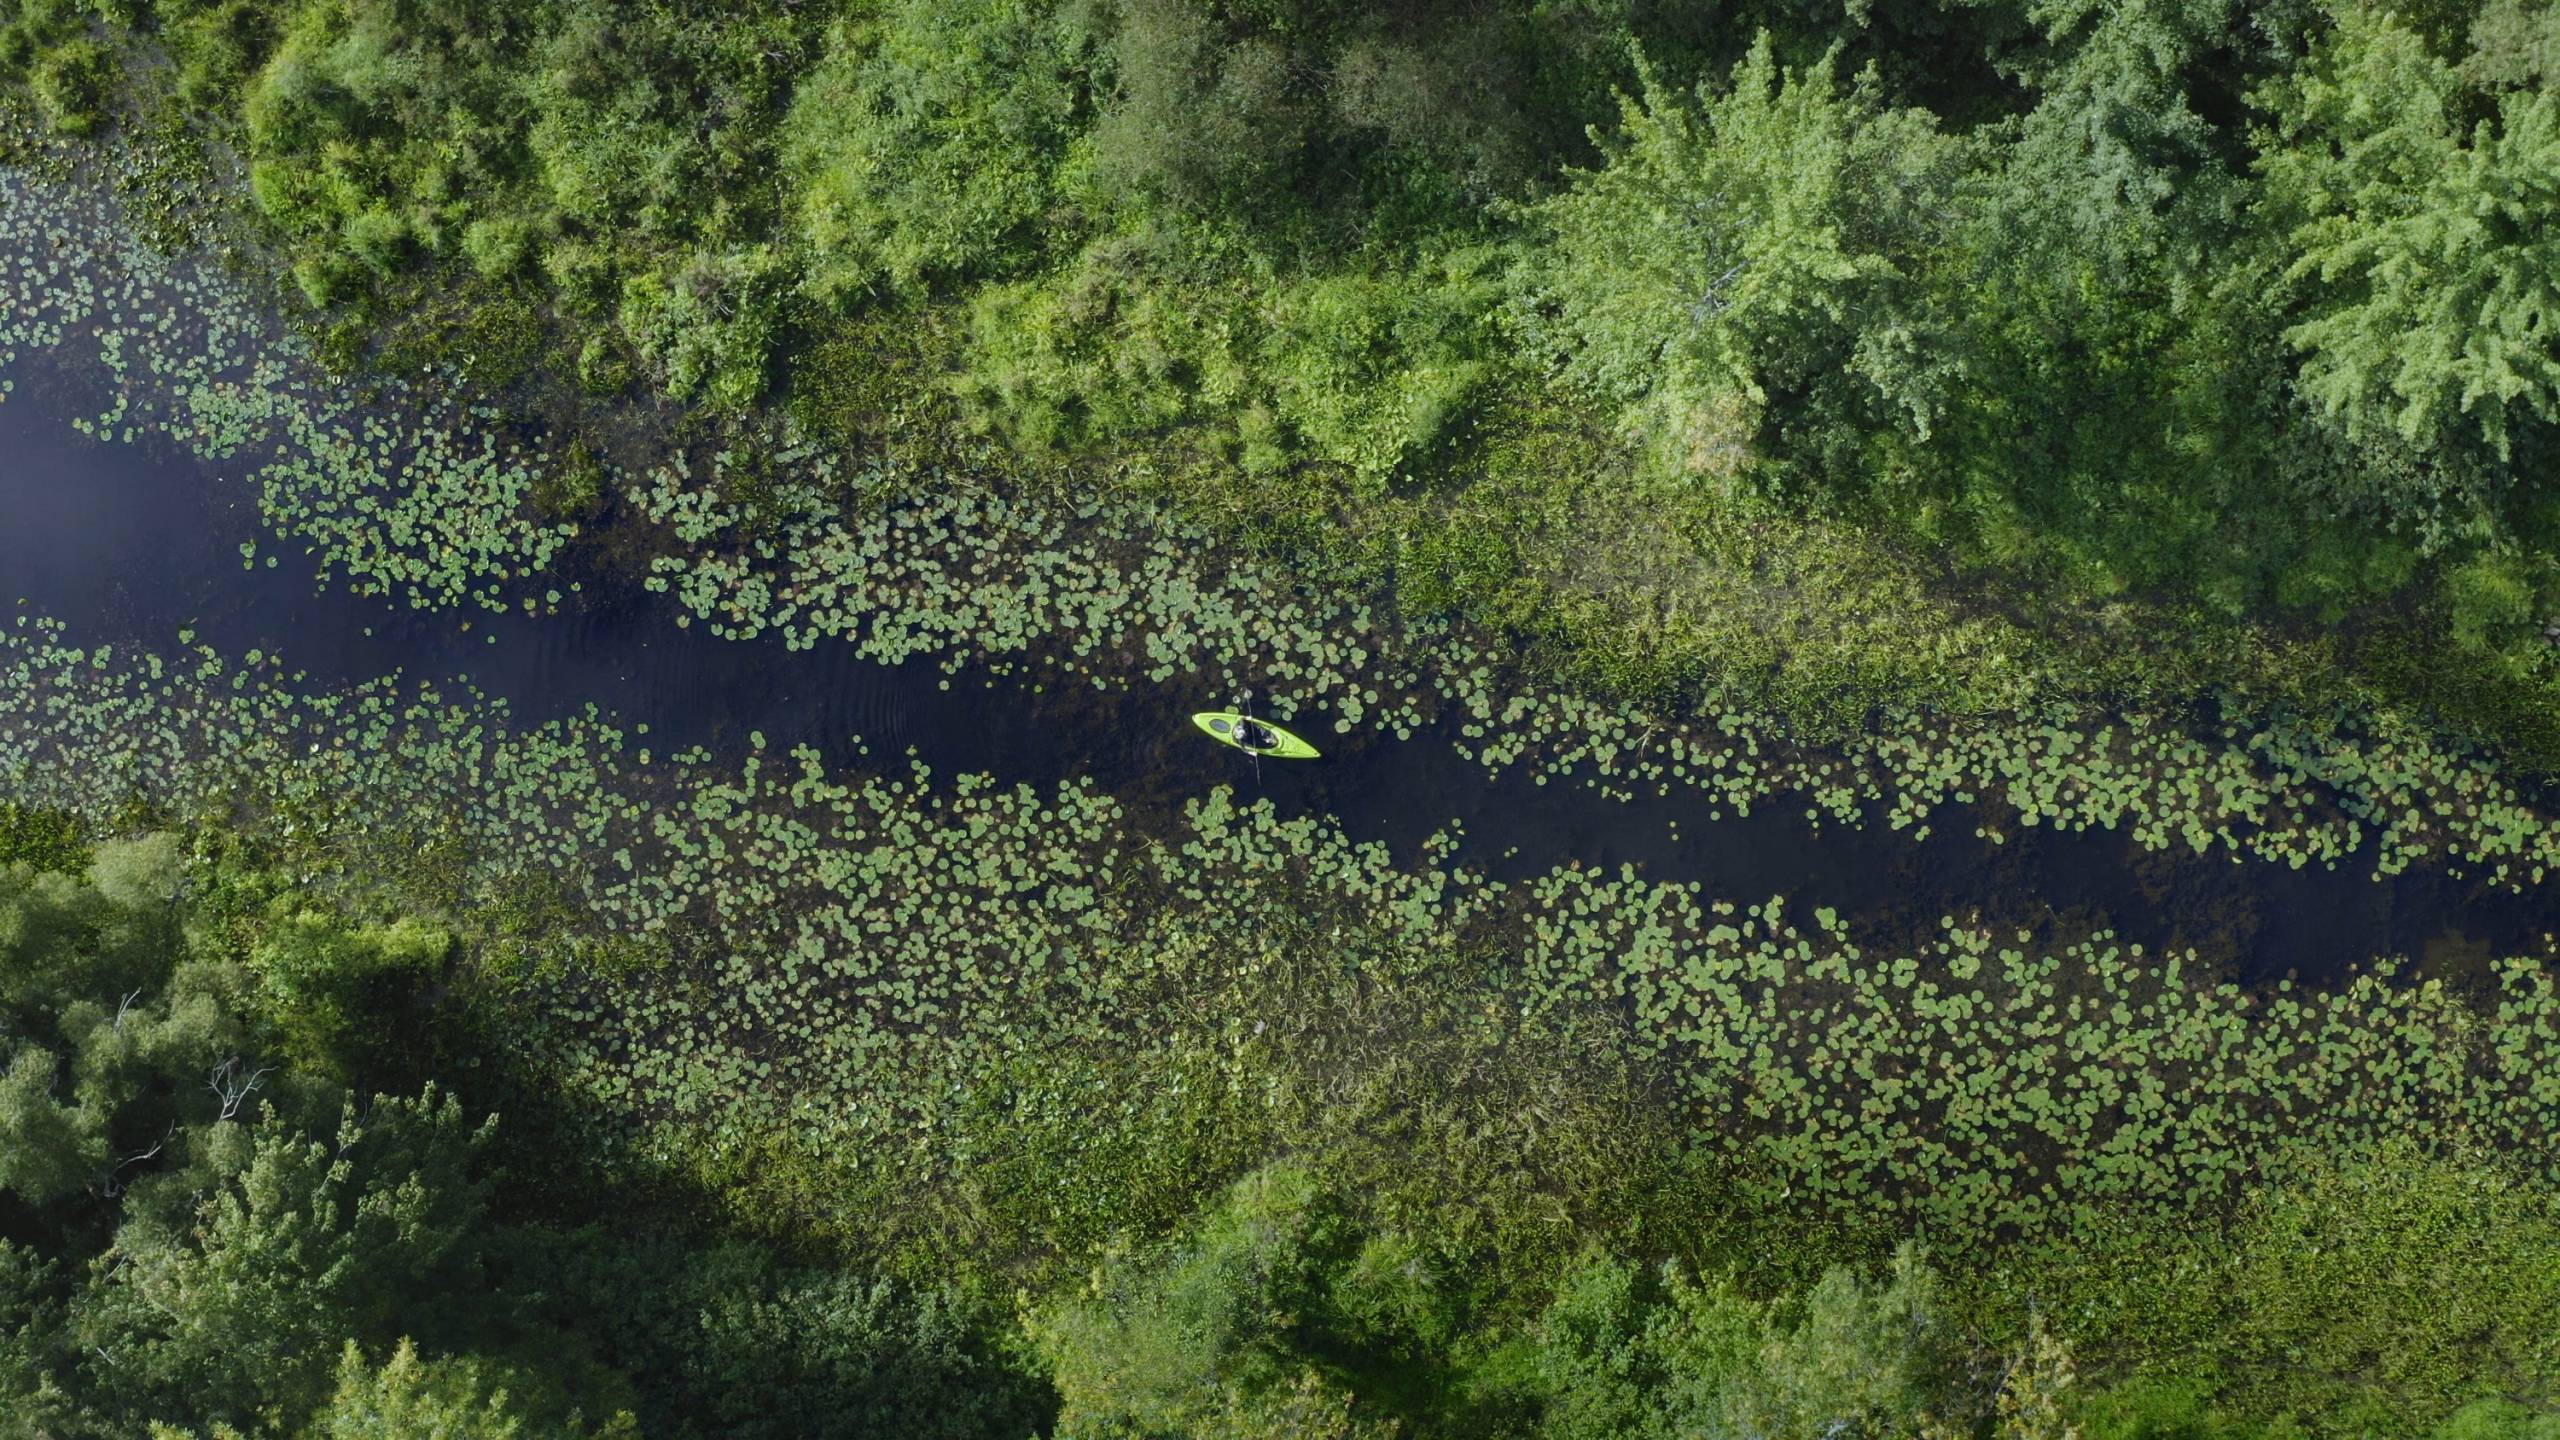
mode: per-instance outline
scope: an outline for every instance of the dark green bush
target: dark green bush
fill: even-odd
[[[81,136],[99,128],[105,121],[116,99],[117,60],[113,51],[95,39],[80,36],[46,48],[35,55],[31,87],[40,115],[56,133]]]
[[[40,871],[47,870],[76,873],[85,867],[88,856],[78,823],[70,816],[57,811],[22,806],[13,802],[0,802],[0,868],[21,864]]]

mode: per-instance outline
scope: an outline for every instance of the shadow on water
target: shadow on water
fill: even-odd
[[[0,603],[67,622],[77,643],[174,650],[182,627],[226,657],[261,648],[324,689],[399,672],[423,682],[469,681],[529,724],[597,708],[651,728],[651,745],[738,754],[757,731],[776,747],[813,744],[839,769],[855,766],[854,736],[871,746],[871,765],[900,763],[909,747],[938,774],[986,773],[1005,783],[1090,780],[1139,810],[1161,810],[1226,783],[1288,815],[1332,815],[1348,834],[1410,862],[1435,833],[1456,835],[1455,861],[1509,879],[1571,863],[1702,885],[1708,895],[1747,902],[1783,895],[1796,916],[1830,906],[1868,946],[1907,945],[1936,933],[1941,915],[2069,935],[2108,925],[2148,946],[2198,949],[2242,978],[2334,980],[2373,955],[2407,955],[2456,975],[2476,971],[2481,955],[2539,953],[2560,921],[2546,903],[2431,872],[2371,882],[2369,854],[2333,872],[2142,849],[2121,833],[2017,828],[2001,846],[1974,838],[1975,818],[1952,806],[1931,817],[1932,839],[1921,844],[1882,828],[1817,827],[1783,797],[1745,817],[1708,821],[1704,799],[1681,791],[1620,802],[1581,786],[1487,773],[1453,751],[1449,733],[1337,735],[1320,715],[1304,727],[1328,755],[1313,764],[1261,763],[1198,737],[1183,717],[1233,699],[1179,683],[1127,692],[943,674],[927,660],[892,667],[863,661],[841,643],[793,653],[777,641],[731,642],[677,624],[675,603],[627,584],[591,584],[574,609],[552,616],[416,610],[320,589],[312,562],[260,533],[252,485],[163,441],[117,444],[82,436],[67,423],[88,397],[24,385],[0,407]],[[238,547],[254,539],[259,558],[245,569]]]

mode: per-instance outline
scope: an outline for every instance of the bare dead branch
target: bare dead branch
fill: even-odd
[[[234,1055],[215,1066],[209,1079],[209,1087],[221,1105],[219,1119],[227,1121],[234,1118],[242,1104],[257,1090],[271,1067],[261,1067],[244,1075],[240,1071],[240,1058]]]

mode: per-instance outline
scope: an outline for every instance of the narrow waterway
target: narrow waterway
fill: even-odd
[[[1331,815],[1350,834],[1409,860],[1435,832],[1457,836],[1456,861],[1507,876],[1567,865],[1636,866],[1654,880],[1696,881],[1722,899],[1785,897],[1798,913],[1832,906],[1865,944],[1890,946],[1932,931],[1943,914],[2076,932],[2108,924],[2141,943],[2196,948],[2244,978],[2334,978],[2377,955],[2405,954],[2454,975],[2487,953],[2538,953],[2560,921],[2548,902],[2430,873],[2373,882],[2367,857],[2332,872],[2145,850],[2119,834],[2024,829],[1999,846],[1980,841],[1963,813],[1935,815],[1926,843],[1881,829],[1816,828],[1783,799],[1747,817],[1712,821],[1695,793],[1617,801],[1582,786],[1487,774],[1452,750],[1450,735],[1335,734],[1321,715],[1308,728],[1327,755],[1313,764],[1260,763],[1199,737],[1184,717],[1230,699],[1183,685],[1042,693],[1020,678],[947,677],[930,662],[873,665],[840,644],[792,653],[778,641],[730,642],[677,624],[678,606],[631,584],[591,579],[564,614],[541,616],[400,608],[320,586],[312,563],[260,533],[252,486],[162,440],[116,443],[79,434],[69,417],[97,410],[76,377],[55,377],[0,402],[0,603],[67,623],[74,643],[175,653],[182,628],[228,657],[260,649],[322,690],[398,673],[425,682],[467,681],[532,723],[594,707],[650,728],[651,744],[738,753],[756,731],[774,745],[814,744],[837,769],[902,763],[909,748],[940,775],[986,773],[1005,783],[1088,779],[1145,811],[1227,784],[1290,815]]]

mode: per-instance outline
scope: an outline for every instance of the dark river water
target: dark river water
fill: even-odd
[[[1696,794],[1618,802],[1578,785],[1489,777],[1436,733],[1334,735],[1327,720],[1307,727],[1326,757],[1306,764],[1252,761],[1197,734],[1184,717],[1233,698],[1181,686],[1035,695],[1026,681],[945,676],[931,664],[873,665],[839,644],[790,653],[777,641],[731,642],[676,625],[677,604],[632,585],[590,580],[576,610],[552,617],[407,609],[319,588],[314,564],[260,533],[252,485],[163,442],[113,443],[78,434],[67,417],[97,411],[94,398],[20,376],[19,392],[0,405],[0,603],[67,622],[73,643],[175,652],[182,626],[230,658],[261,648],[323,689],[393,674],[440,682],[466,679],[531,723],[594,706],[650,728],[652,746],[737,752],[757,730],[773,745],[816,744],[835,768],[901,763],[909,746],[942,777],[981,771],[1007,783],[1089,779],[1146,812],[1228,784],[1289,814],[1332,815],[1354,839],[1382,842],[1407,861],[1433,833],[1460,826],[1456,861],[1499,875],[1632,863],[1654,880],[1700,881],[1711,895],[1748,902],[1783,894],[1796,914],[1833,906],[1863,944],[1892,945],[1934,932],[1941,914],[2077,932],[2109,924],[2136,942],[2196,948],[2243,978],[2334,978],[2377,955],[2403,954],[2458,975],[2489,953],[2539,953],[2559,921],[2546,897],[2490,891],[2433,873],[2372,882],[2368,857],[2333,872],[2146,851],[2122,835],[2026,829],[1998,847],[1973,839],[1969,817],[1941,813],[1923,844],[1882,829],[1815,828],[1782,799],[1748,817],[1709,822]],[[238,546],[259,540],[258,566],[244,569]]]

